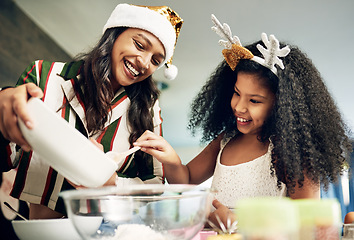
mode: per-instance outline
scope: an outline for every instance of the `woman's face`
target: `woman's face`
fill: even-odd
[[[111,81],[114,91],[118,90],[122,86],[127,86],[142,81],[155,72],[158,67],[165,59],[165,51],[164,47],[157,37],[155,37],[152,33],[136,28],[129,28],[119,35],[113,46],[111,57],[112,68],[111,71]]]
[[[258,136],[264,123],[268,117],[272,109],[274,104],[275,98],[274,94],[267,88],[260,84],[260,80],[258,75],[249,73],[239,72],[237,75],[237,80],[234,86],[234,92],[233,96],[231,100],[231,106],[235,115],[237,123],[237,127],[240,132],[244,134],[254,134]]]

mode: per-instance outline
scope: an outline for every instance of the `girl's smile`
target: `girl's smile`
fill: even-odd
[[[239,117],[237,117],[236,120],[241,124],[247,124],[252,120],[249,120]]]

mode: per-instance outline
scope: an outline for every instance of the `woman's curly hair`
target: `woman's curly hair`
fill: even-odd
[[[188,127],[194,135],[198,129],[202,129],[202,143],[212,140],[223,132],[227,134],[241,134],[237,129],[236,121],[230,104],[238,72],[244,72],[258,75],[262,85],[270,89],[276,96],[274,108],[263,126],[259,138],[260,142],[270,138],[274,146],[272,153],[272,173],[276,173],[279,187],[281,182],[286,184],[288,191],[293,192],[296,185],[303,186],[305,176],[315,184],[321,183],[326,189],[330,182],[336,182],[347,162],[352,146],[348,136],[349,132],[334,101],[329,92],[320,74],[310,59],[295,46],[288,46],[292,49],[289,54],[282,59],[285,66],[284,70],[278,69],[277,77],[267,68],[251,60],[241,60],[233,72],[225,61],[221,62],[194,100],[191,106],[190,118]],[[260,41],[245,47],[257,56],[261,56],[255,45],[264,43]]]

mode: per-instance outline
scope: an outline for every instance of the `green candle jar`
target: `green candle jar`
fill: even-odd
[[[299,212],[300,228],[299,237],[300,235],[300,240],[324,240],[328,239],[335,240],[340,240],[342,222],[341,221],[341,213],[340,206],[339,202],[335,199],[324,199],[320,200],[314,199],[300,199],[298,200],[293,200],[294,204],[298,207]]]
[[[275,240],[279,239],[286,240],[297,240],[299,231],[299,220],[298,211],[296,207],[290,199],[286,198],[264,197],[266,198],[257,198],[245,199],[238,201],[235,212],[237,216],[238,224],[238,230],[243,236],[245,240]]]

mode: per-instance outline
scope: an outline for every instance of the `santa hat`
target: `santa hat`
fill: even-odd
[[[167,68],[165,70],[165,77],[172,80],[177,76],[178,70],[176,66],[172,65],[172,59],[174,50],[183,21],[175,11],[166,6],[140,6],[128,4],[118,4],[107,21],[103,29],[103,33],[107,28],[122,27],[129,27],[143,29],[153,34],[160,40],[164,47],[166,56],[164,62],[160,66],[164,64]]]

